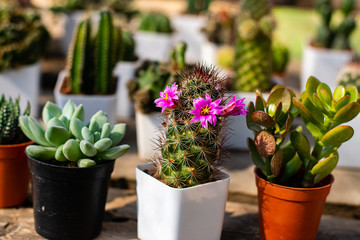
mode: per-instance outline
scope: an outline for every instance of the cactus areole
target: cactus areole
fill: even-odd
[[[223,156],[224,148],[224,135],[226,124],[226,118],[231,115],[246,115],[243,102],[244,98],[236,100],[236,96],[230,100],[225,98],[225,79],[218,76],[217,70],[213,68],[208,68],[197,64],[194,68],[189,68],[180,73],[175,77],[176,81],[172,86],[166,87],[165,91],[160,93],[160,97],[155,102],[157,106],[162,108],[164,120],[164,135],[159,140],[159,145],[161,149],[162,157],[156,164],[156,168],[154,176],[166,184],[172,187],[179,188],[189,187],[215,180],[219,165]]]

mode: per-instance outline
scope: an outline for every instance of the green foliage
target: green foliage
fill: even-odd
[[[187,0],[187,13],[192,14],[198,14],[202,13],[207,12],[211,3],[211,0]]]
[[[165,14],[159,13],[149,13],[141,15],[140,22],[138,29],[138,30],[142,31],[158,33],[172,33],[173,29],[172,29],[170,20]]]
[[[251,102],[248,109],[247,122],[248,128],[254,131],[255,135],[254,140],[249,138],[248,143],[252,158],[256,166],[260,168],[267,180],[282,185],[300,187],[312,187],[330,174],[336,166],[339,157],[337,149],[354,135],[354,131],[349,125],[341,125],[350,121],[357,116],[360,111],[359,94],[356,87],[345,88],[341,86],[335,89],[333,94],[327,85],[319,82],[316,78],[310,77],[307,82],[306,89],[298,100],[290,90],[278,86],[272,90],[266,104],[261,95],[258,94],[255,105]],[[314,147],[310,146],[309,141],[300,127],[290,131],[293,119],[298,113],[314,139]],[[290,137],[287,143],[283,144],[289,132]]]
[[[187,113],[194,108],[193,106],[193,100],[199,97],[205,98],[205,94],[209,94],[213,100],[225,97],[225,80],[218,76],[218,72],[214,69],[198,65],[193,68],[189,68],[178,75],[176,82],[178,86],[179,94],[179,100],[175,107],[165,110],[163,114],[164,120],[165,136],[159,140],[162,156],[162,161],[158,162],[155,175],[163,182],[171,187],[180,188],[193,186],[214,180],[215,178],[224,148],[223,147],[224,138],[222,128],[225,123],[225,117],[218,117],[215,126],[211,125],[207,128],[203,127],[200,122],[190,123],[194,115]],[[222,104],[226,101],[223,99]]]
[[[272,55],[272,72],[275,73],[280,74],[285,73],[287,65],[288,65],[289,61],[289,52],[288,48],[284,45],[279,43],[280,42],[275,42],[272,47],[273,54]]]
[[[20,99],[18,98],[13,101],[11,97],[7,101],[4,95],[1,96],[0,103],[0,145],[15,144],[22,143],[28,141],[28,140],[21,130],[18,123],[20,114],[21,115],[19,103]],[[27,116],[30,114],[30,107],[29,102],[26,108],[22,115]]]
[[[234,45],[235,40],[236,36],[235,21],[236,17],[233,13],[225,11],[221,11],[215,14],[209,14],[206,24],[206,25],[202,30],[205,34],[210,42],[221,45],[224,44],[230,45]]]
[[[112,16],[110,12],[106,10],[100,12],[100,19],[99,24],[95,38],[92,38],[91,18],[88,18],[80,22],[74,35],[69,52],[67,62],[67,66],[69,73],[68,77],[70,82],[71,88],[70,93],[77,94],[83,93],[88,94],[111,94],[116,88],[116,79],[112,73],[116,63],[120,60],[123,51],[122,34],[120,27],[113,26]]]
[[[137,56],[135,54],[135,42],[133,38],[133,35],[129,32],[124,32],[126,31],[122,32],[122,39],[124,46],[123,50],[122,59],[124,61],[135,61],[137,60]]]
[[[314,41],[315,45],[326,48],[341,49],[350,49],[350,45],[349,38],[350,34],[355,30],[356,26],[355,16],[354,14],[355,4],[354,0],[343,0],[341,3],[340,10],[343,18],[341,22],[335,26],[332,19],[335,11],[332,5],[331,0],[316,0],[316,10],[320,16],[321,20],[321,24],[318,28],[317,35]]]
[[[338,85],[341,85],[347,88],[351,86],[356,86],[359,92],[360,92],[360,61],[358,60],[356,60],[348,64],[340,70],[338,75],[337,77]]]
[[[21,116],[19,119],[20,127],[27,137],[39,145],[31,145],[26,148],[26,152],[30,156],[43,161],[49,161],[56,165],[62,165],[84,167],[90,167],[108,160],[113,160],[125,154],[129,149],[129,145],[119,145],[125,134],[126,125],[122,123],[110,126],[107,117],[101,110],[92,116],[89,123],[84,123],[84,110],[82,105],[76,106],[70,99],[65,105],[63,109],[61,109],[51,102],[47,102],[42,112],[42,117],[45,124],[46,128],[41,125],[39,121],[34,118],[27,116]]]
[[[271,78],[272,38],[272,33],[275,26],[275,20],[271,15],[270,0],[260,0],[256,1],[250,0],[245,0],[242,5],[241,12],[237,26],[237,34],[235,48],[234,70],[236,74],[234,81],[234,90],[239,91],[255,91],[256,89],[265,91],[270,88]]]
[[[50,38],[49,34],[41,21],[40,15],[29,9],[24,10],[15,5],[5,3],[1,3],[0,6],[0,71],[34,63],[43,55]]]
[[[100,2],[99,0],[53,0],[53,7],[51,7],[51,10],[55,12],[69,12],[77,10],[81,10],[84,9],[90,5],[94,5]]]
[[[171,85],[174,81],[174,76],[177,70],[185,68],[185,57],[186,47],[185,43],[181,42],[175,47],[177,48],[171,50],[170,55],[170,62],[144,61],[142,65],[138,68],[135,75],[135,79],[131,80],[127,85],[129,91],[129,95],[131,100],[134,104],[137,111],[144,113],[148,113],[160,110],[156,108],[154,102],[161,92],[167,85]]]

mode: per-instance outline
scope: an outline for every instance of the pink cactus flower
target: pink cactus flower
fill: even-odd
[[[243,98],[236,100],[236,95],[234,95],[228,104],[223,108],[222,113],[223,116],[236,115],[247,115],[248,110],[244,109],[245,105],[243,102],[245,98]]]
[[[171,87],[167,85],[164,91],[165,92],[160,92],[160,97],[162,97],[155,100],[156,106],[157,107],[161,107],[162,109],[161,113],[167,108],[171,108],[175,106],[175,102],[179,99],[177,94],[181,93],[178,91],[177,90],[178,87],[175,82]]]
[[[192,123],[200,121],[203,127],[208,128],[208,123],[215,125],[217,120],[216,114],[217,115],[222,115],[221,110],[222,112],[223,107],[219,105],[222,99],[219,99],[213,102],[210,96],[211,95],[206,94],[206,99],[204,99],[200,97],[194,100],[193,99],[194,110],[188,112],[194,115],[196,115],[192,118],[191,123]]]

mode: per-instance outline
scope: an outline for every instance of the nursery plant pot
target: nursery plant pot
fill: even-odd
[[[116,113],[117,95],[116,91],[114,94],[106,95],[99,95],[69,94],[65,94],[61,92],[62,87],[66,76],[66,72],[62,70],[59,74],[57,82],[54,90],[55,100],[57,105],[62,108],[70,98],[77,105],[82,104],[84,108],[85,114],[85,122],[88,122],[93,115],[100,110],[101,110],[108,115],[108,119],[110,124],[116,124]]]
[[[183,41],[187,44],[186,59],[190,62],[196,62],[201,61],[201,48],[206,39],[205,35],[200,31],[206,24],[206,20],[207,20],[205,16],[189,15],[178,15],[171,18],[172,24],[177,33],[176,36],[176,42]]]
[[[142,164],[137,166],[136,170],[137,192],[138,230],[138,237],[142,240],[187,240],[191,239],[202,240],[220,240],[230,177],[228,173],[222,171],[222,174],[217,181],[183,189],[173,188],[159,181],[147,173],[153,166],[150,164]]]
[[[320,187],[310,188],[294,188],[279,185],[263,180],[261,170],[255,167],[256,183],[258,190],[259,219],[260,235],[262,240],[269,239],[314,240],[316,236],[321,217],[325,203],[326,198],[329,192],[334,179],[332,175],[323,180]]]
[[[29,184],[30,180],[30,172],[27,163],[27,157],[25,153],[25,147],[33,142],[24,142],[26,143],[7,145],[0,145],[0,208],[17,206],[22,205],[26,198],[28,191]]]
[[[14,99],[20,96],[20,108],[25,109],[28,101],[30,102],[31,108],[31,116],[36,117],[38,113],[40,80],[40,63],[34,63],[36,64],[29,65],[14,69],[7,70],[0,72],[0,92],[5,93],[7,97],[11,97]]]
[[[162,127],[161,120],[161,116],[160,112],[155,112],[147,114],[142,113],[138,111],[135,112],[136,122],[136,129],[137,145],[139,157],[143,159],[148,159],[156,155],[160,155],[160,150],[157,150],[154,140],[156,139],[157,134]]]
[[[92,239],[99,235],[101,231],[108,188],[108,185],[114,165],[114,161],[109,161],[103,164],[87,168],[72,168],[54,165],[40,161],[29,156],[29,165],[32,176],[32,187],[35,228],[38,234],[46,238],[64,240],[83,240]]]
[[[121,118],[130,118],[134,116],[134,106],[132,102],[131,102],[129,98],[129,94],[127,88],[127,83],[135,77],[135,73],[136,69],[138,66],[138,62],[130,62],[120,61],[116,66],[114,70],[114,74],[118,77],[119,81],[117,88],[117,116]]]
[[[232,130],[229,135],[228,137],[227,144],[227,148],[237,150],[248,150],[247,142],[247,138],[249,137],[253,137],[253,132],[247,128],[246,120],[245,116],[241,117],[237,116],[229,116],[228,126]],[[251,101],[255,103],[256,97],[256,93],[254,92],[230,92],[229,94],[231,98],[234,94],[237,94],[237,99],[245,97],[244,103],[246,108]],[[267,99],[269,95],[269,93],[263,93],[263,98]]]
[[[137,56],[142,60],[167,61],[169,58],[169,51],[173,45],[173,40],[171,34],[159,33],[137,32],[134,35],[135,44],[136,48],[135,51]]]
[[[336,50],[321,48],[314,47],[309,44],[304,48],[302,64],[302,72],[300,86],[300,90],[305,91],[307,79],[311,76],[313,76],[317,78],[321,81],[327,84],[333,91],[337,86],[336,82],[336,78],[338,71],[348,63],[352,58],[353,52],[349,50]]]

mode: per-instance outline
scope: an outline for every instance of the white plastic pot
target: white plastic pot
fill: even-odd
[[[203,43],[204,43],[206,39],[205,35],[200,31],[206,24],[206,17],[202,16],[192,15],[178,15],[171,18],[172,25],[177,33],[175,37],[176,38],[176,42],[183,41],[187,44],[186,59],[190,62],[197,62],[201,60],[201,47]]]
[[[116,124],[116,115],[117,93],[109,95],[95,95],[73,94],[64,94],[60,92],[62,86],[66,76],[66,72],[62,70],[59,74],[57,82],[54,90],[55,100],[57,105],[62,108],[70,98],[76,105],[82,104],[84,108],[85,114],[85,122],[88,122],[93,115],[100,110],[101,110],[108,115],[108,119],[110,124]]]
[[[167,61],[169,58],[169,52],[173,45],[173,39],[171,34],[157,33],[139,32],[134,33],[134,38],[136,47],[135,51],[137,56],[142,60],[146,60],[146,59],[150,60],[159,61]]]
[[[138,65],[138,63],[136,62],[128,62],[122,61],[118,63],[117,64],[114,70],[114,74],[119,80],[119,82],[117,88],[117,94],[118,92],[117,101],[117,116],[121,118],[129,118],[134,116],[134,107],[132,102],[130,101],[128,92],[127,87],[127,83],[135,77],[135,72]]]
[[[150,113],[148,114],[144,114],[138,111],[135,111],[136,123],[136,129],[137,145],[139,157],[143,159],[151,159],[153,156],[160,155],[160,150],[156,149],[156,142],[155,142],[160,131],[158,131],[162,128],[161,119],[161,114],[157,112]]]
[[[313,47],[308,44],[304,49],[302,61],[302,73],[301,77],[300,90],[305,91],[307,79],[311,76],[318,78],[322,82],[326,83],[333,91],[337,86],[336,81],[336,77],[340,69],[346,65],[352,58],[353,51],[334,50],[322,48],[317,48]]]
[[[229,121],[228,127],[232,130],[231,131],[229,131],[228,141],[227,139],[226,144],[229,149],[240,150],[248,150],[247,141],[247,137],[253,138],[253,132],[247,128],[246,120],[246,116],[241,115],[239,116],[230,116],[228,117]],[[254,92],[233,92],[229,93],[231,97],[235,94],[237,94],[237,99],[243,98],[245,97],[244,103],[246,108],[251,101],[255,103],[256,97],[256,93]],[[269,94],[268,93],[264,93],[262,94],[265,100],[268,98]]]
[[[38,116],[39,102],[40,76],[41,70],[39,62],[34,64],[15,69],[7,70],[0,72],[0,94],[5,94],[7,98],[11,96],[14,99],[20,96],[20,106],[22,111],[24,111],[29,100],[31,107],[30,115],[34,117]]]
[[[360,148],[358,148],[360,140],[360,118],[356,117],[348,123],[345,125],[349,125],[354,128],[355,133],[352,138],[348,141],[342,144],[338,150],[339,154],[339,159],[338,166],[342,167],[355,168],[359,168],[360,170],[360,163],[359,159],[360,153]]]
[[[142,164],[137,166],[136,170],[137,192],[138,235],[141,240],[219,240],[221,236],[225,207],[227,198],[230,175],[223,170],[219,180],[212,182],[192,187],[180,189],[169,187],[143,171],[150,170],[152,166],[151,164]]]
[[[217,66],[218,64],[218,59],[217,61],[219,46],[213,43],[208,41],[204,41],[204,42],[201,46],[201,61],[208,65],[213,65]]]

